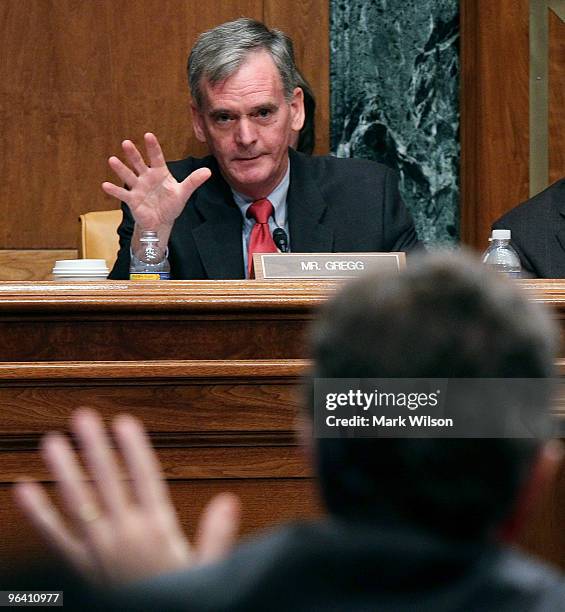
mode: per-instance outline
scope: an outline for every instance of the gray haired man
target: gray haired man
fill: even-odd
[[[191,157],[167,164],[155,134],[145,134],[146,162],[134,144],[127,139],[122,144],[127,164],[112,156],[108,163],[126,187],[103,182],[103,191],[123,201],[124,219],[119,229],[120,251],[110,278],[127,278],[131,243],[135,244],[142,229],[156,230],[163,244],[169,244],[172,279],[243,278],[249,275],[249,263],[254,250],[253,233],[261,223],[272,246],[271,232],[279,226],[287,233],[291,249],[296,252],[405,251],[418,245],[412,218],[399,197],[395,175],[384,166],[370,161],[302,156],[289,148],[293,135],[302,128],[304,120],[303,92],[291,40],[283,33],[251,19],[242,18],[221,25],[199,36],[188,60],[188,75],[192,99],[193,128],[197,139],[207,144],[211,155],[202,159]],[[264,218],[259,219],[258,206]]]

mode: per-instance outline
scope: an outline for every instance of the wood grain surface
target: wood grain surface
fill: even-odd
[[[15,446],[20,437],[38,435],[52,427],[67,429],[69,416],[78,407],[87,406],[97,409],[108,422],[120,412],[134,407],[137,415],[144,421],[151,432],[161,433],[164,438],[195,444],[200,436],[215,433],[227,434],[237,442],[245,442],[245,433],[281,433],[286,435],[293,430],[293,419],[301,403],[296,387],[298,380],[262,380],[261,384],[247,382],[244,378],[227,384],[213,381],[200,383],[171,381],[153,382],[150,378],[145,385],[125,381],[115,381],[111,384],[102,385],[73,383],[71,378],[68,385],[58,384],[43,384],[30,381],[26,384],[8,384],[0,388],[0,400],[3,420],[1,431],[5,434],[4,447],[8,446],[9,439],[16,435]],[[266,436],[270,441],[274,436]]]
[[[550,183],[565,177],[565,22],[558,17],[553,11],[549,11],[549,173]]]
[[[205,505],[214,495],[226,491],[234,493],[241,499],[242,509],[240,536],[248,536],[285,521],[317,517],[323,513],[317,492],[309,478],[269,478],[245,478],[180,480],[172,482],[170,488],[172,500],[178,512],[181,523],[186,533],[193,538],[199,517]],[[0,571],[9,571],[18,563],[22,564],[31,559],[35,562],[48,562],[53,556],[13,503],[11,492],[11,485],[0,484],[0,505],[2,509],[2,541],[0,545]]]
[[[461,0],[461,241],[482,251],[487,245],[491,224],[503,214],[529,198],[529,79],[530,69],[529,46],[529,0]],[[548,89],[549,117],[540,117],[539,121],[548,121],[549,140],[548,145],[550,183],[565,176],[565,23],[548,7],[549,36],[548,53],[549,76]]]
[[[77,259],[77,249],[60,250],[56,249],[48,250],[39,249],[31,250],[14,250],[0,250],[0,281],[18,280],[23,281],[49,280],[51,276],[51,272],[56,261],[66,259]]]
[[[329,137],[329,87],[329,3],[325,0],[303,0],[299,2],[282,2],[278,0],[264,0],[264,20],[269,26],[278,28],[292,34],[295,52],[296,62],[310,84],[316,96],[317,105],[315,118],[316,126],[316,143],[315,154],[327,154],[330,148]]]
[[[461,238],[464,243],[481,250],[486,248],[491,223],[506,211],[528,198],[529,92],[528,0],[462,0],[461,6]]]

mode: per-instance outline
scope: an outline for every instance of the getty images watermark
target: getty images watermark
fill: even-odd
[[[316,378],[313,385],[314,435],[320,438],[366,437],[531,438],[548,438],[558,434],[558,421],[547,412],[551,393],[556,383],[547,379],[355,379],[336,379]]]

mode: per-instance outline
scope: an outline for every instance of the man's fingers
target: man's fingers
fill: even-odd
[[[120,415],[115,420],[113,426],[114,434],[124,458],[128,471],[131,476],[135,494],[139,503],[152,513],[167,512],[174,512],[169,498],[168,491],[161,474],[160,465],[156,455],[139,420],[129,415]]]
[[[128,140],[124,140],[122,143],[122,148],[128,160],[131,165],[139,175],[147,171],[147,167],[143,158],[139,152],[137,148],[132,141]]]
[[[86,573],[92,569],[87,562],[86,549],[72,534],[64,523],[60,514],[51,502],[43,487],[33,482],[22,482],[15,485],[13,491],[16,502],[38,531],[49,544],[66,558],[80,571]]]
[[[111,196],[116,198],[121,201],[128,203],[129,196],[131,196],[131,192],[124,188],[109,182],[103,182],[101,186],[104,192]]]
[[[197,530],[195,546],[199,562],[205,563],[214,562],[226,556],[234,545],[239,529],[241,506],[239,498],[235,495],[230,493],[223,493],[214,497],[204,509]]]
[[[124,184],[125,183],[128,187],[133,188],[138,179],[138,176],[116,156],[113,156],[108,159],[108,163],[111,168]]]
[[[199,168],[193,172],[179,184],[182,191],[183,201],[188,200],[194,191],[210,178],[211,174],[211,170],[207,168]]]
[[[42,456],[57,484],[57,488],[60,493],[69,514],[81,528],[86,528],[92,518],[97,512],[98,502],[93,494],[90,486],[86,481],[84,473],[72,448],[66,437],[58,433],[49,433],[42,439]]]
[[[160,145],[156,136],[152,133],[146,133],[144,136],[146,150],[148,155],[151,167],[153,168],[166,166],[166,162]]]
[[[98,495],[112,515],[120,516],[127,512],[128,501],[123,484],[120,478],[119,467],[101,419],[94,411],[82,408],[76,411],[73,416],[73,429],[78,438],[91,475],[97,484]]]

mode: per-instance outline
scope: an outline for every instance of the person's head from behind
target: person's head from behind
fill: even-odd
[[[314,331],[314,377],[328,378],[541,378],[549,385],[554,354],[551,338],[558,337],[547,314],[536,304],[528,301],[517,287],[461,255],[431,256],[398,275],[378,275],[356,280],[327,305]],[[323,496],[330,513],[343,519],[366,521],[396,520],[450,538],[465,539],[486,537],[494,533],[513,512],[516,503],[545,447],[542,441],[531,438],[466,439],[416,438],[344,439],[315,439],[315,458]]]
[[[200,35],[191,52],[188,63],[188,75],[192,98],[193,122],[195,134],[199,140],[206,143],[218,162],[223,176],[234,189],[254,198],[266,197],[283,178],[288,166],[288,148],[293,130],[300,130],[304,120],[303,93],[298,84],[299,79],[295,63],[292,42],[286,35],[252,19],[243,18],[221,25]]]

